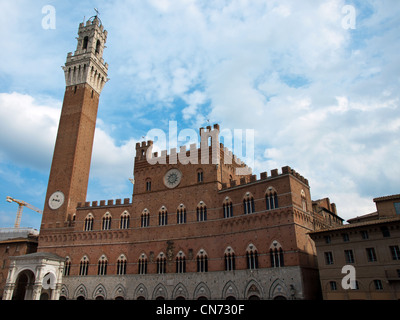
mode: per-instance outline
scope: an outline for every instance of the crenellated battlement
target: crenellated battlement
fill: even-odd
[[[216,164],[233,165],[235,169],[239,170],[238,175],[249,175],[253,171],[231,151],[221,143],[219,142],[220,124],[215,124],[212,126],[203,127],[199,128],[200,138],[200,148],[197,143],[190,144],[189,151],[186,145],[181,146],[178,152],[177,148],[171,148],[168,154],[168,150],[163,150],[160,152],[153,152],[153,141],[149,140],[136,143],[136,154],[135,161],[141,161],[146,160],[149,165],[160,164],[185,164]]]
[[[206,128],[203,127],[199,128],[199,131],[201,137],[204,133],[210,133],[214,130],[220,131],[220,127],[219,124],[215,124],[212,126],[206,126]]]
[[[267,180],[283,176],[288,174],[292,175],[298,179],[306,185],[309,186],[308,180],[301,175],[293,169],[292,169],[288,166],[286,166],[281,169],[281,173],[278,172],[278,169],[275,169],[271,170],[271,174],[269,177],[267,172],[262,172],[260,173],[260,177],[257,181],[257,175],[252,175],[245,177],[240,178],[240,180],[238,184],[236,180],[231,180],[229,184],[227,183],[222,183],[222,190],[230,188],[248,184]]]
[[[153,151],[154,146],[151,140],[136,143],[136,155],[135,160],[146,160],[150,165],[159,164],[177,164],[178,162],[182,164],[209,164],[210,162],[213,164],[219,164],[220,159],[219,128],[219,124],[214,124],[213,127],[209,126],[199,129],[200,135],[200,147],[198,148],[197,143],[191,144],[188,151],[185,145],[180,147],[178,153],[177,148],[171,148],[168,155],[168,150],[163,150],[159,153]],[[210,150],[211,152],[211,160],[210,157]]]
[[[83,203],[78,201],[77,208],[78,209],[94,208],[105,207],[126,206],[132,204],[131,199],[129,198],[124,198],[122,202],[122,199],[115,199],[95,201],[87,201]]]
[[[153,145],[153,141],[149,140],[147,141],[137,142],[136,145],[136,150],[137,150],[141,148],[145,148],[149,147]]]

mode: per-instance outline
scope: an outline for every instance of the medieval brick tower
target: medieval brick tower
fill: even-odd
[[[78,202],[84,202],[86,197],[94,135],[100,94],[107,80],[107,72],[108,66],[102,57],[107,35],[98,17],[94,16],[85,23],[79,25],[76,50],[74,54],[68,53],[66,62],[63,68],[65,75],[66,87],[53,158],[44,208],[41,230],[63,227],[70,221]]]

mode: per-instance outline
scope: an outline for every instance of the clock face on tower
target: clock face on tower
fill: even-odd
[[[182,172],[177,169],[171,169],[165,174],[164,179],[164,184],[169,188],[173,188],[179,185],[180,182],[182,177]]]
[[[50,208],[54,210],[60,208],[64,202],[65,196],[64,198],[64,194],[60,191],[56,191],[49,197],[49,201],[48,203]]]

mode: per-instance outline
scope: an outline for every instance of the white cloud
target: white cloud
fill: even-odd
[[[50,166],[53,148],[57,131],[61,102],[50,99],[46,99],[39,101],[28,95],[20,94],[15,92],[10,94],[4,93],[0,93],[0,137],[0,156],[3,161],[11,161],[22,166],[26,166],[36,170],[45,170]]]
[[[52,158],[59,120],[61,107],[61,102],[45,97],[39,101],[31,96],[17,93],[0,93],[0,144],[0,177],[8,183],[12,183],[20,188],[26,183],[25,196],[44,197],[45,185],[35,180],[35,185],[41,184],[41,192],[29,189],[28,180],[32,178],[22,176],[18,170],[9,171],[8,165],[18,166],[20,169],[27,168],[32,171],[38,171],[44,173],[49,172]],[[95,134],[90,179],[97,181],[89,191],[91,194],[118,197],[118,192],[125,192],[132,187],[128,179],[132,177],[133,163],[135,152],[135,140],[123,141],[120,145],[104,130],[97,126]],[[105,128],[104,121],[98,119],[98,125]]]
[[[292,166],[311,181],[312,192],[315,197],[330,196],[346,216],[357,208],[357,201],[373,206],[372,198],[387,193],[396,193],[399,186],[391,172],[399,173],[399,155],[394,151],[399,149],[399,97],[398,89],[399,55],[398,26],[394,22],[400,9],[398,4],[389,6],[374,2],[356,2],[357,20],[356,30],[347,30],[342,27],[342,8],[346,3],[340,0],[332,0],[319,3],[312,1],[241,1],[201,3],[195,1],[155,2],[158,9],[154,12],[141,6],[125,11],[136,18],[121,20],[133,39],[128,61],[136,67],[128,70],[133,78],[138,74],[145,74],[140,87],[145,92],[152,92],[151,97],[168,103],[178,97],[188,104],[181,109],[183,120],[196,120],[196,124],[204,125],[205,119],[220,123],[223,128],[251,128],[256,130],[256,171],[263,171],[286,165]],[[192,90],[198,90],[210,104],[208,108],[199,108],[199,104],[185,99]],[[354,195],[353,201],[343,195]],[[126,26],[133,20],[131,29]]]
[[[93,151],[90,175],[91,183],[89,189],[88,197],[95,197],[89,200],[101,200],[96,198],[99,197],[107,197],[111,199],[131,196],[132,186],[128,179],[133,177],[133,165],[134,161],[136,140],[132,139],[126,141],[122,141],[121,145],[117,145],[117,142],[101,128],[97,127],[96,129],[93,147]],[[130,192],[127,194],[127,189]]]
[[[183,117],[186,121],[187,120],[193,117],[200,112],[198,112],[198,107],[206,102],[206,95],[202,92],[201,92],[197,90],[196,91],[185,96],[183,98],[188,105],[188,107],[187,107],[182,110]]]

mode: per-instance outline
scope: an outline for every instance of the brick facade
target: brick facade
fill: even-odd
[[[38,252],[56,255],[65,259],[64,274],[59,294],[63,298],[71,299],[122,298],[129,299],[184,298],[188,299],[209,298],[314,299],[320,296],[315,247],[308,233],[319,228],[340,225],[342,221],[327,201],[312,202],[308,180],[289,167],[261,173],[259,177],[251,174],[246,165],[219,142],[219,125],[200,129],[200,148],[193,146],[188,150],[184,149],[153,153],[151,141],[137,143],[134,167],[135,184],[132,199],[85,202],[99,94],[105,82],[107,66],[101,58],[106,34],[96,18],[79,27],[78,47],[74,56],[68,54],[65,70],[67,85],[50,176],[39,240]],[[57,191],[63,191],[65,202],[57,209],[49,208],[49,197]],[[172,168],[179,177],[175,186],[166,184],[167,174]],[[85,76],[94,70],[92,64],[99,69],[93,76]],[[92,43],[86,50],[81,49],[87,42]]]

